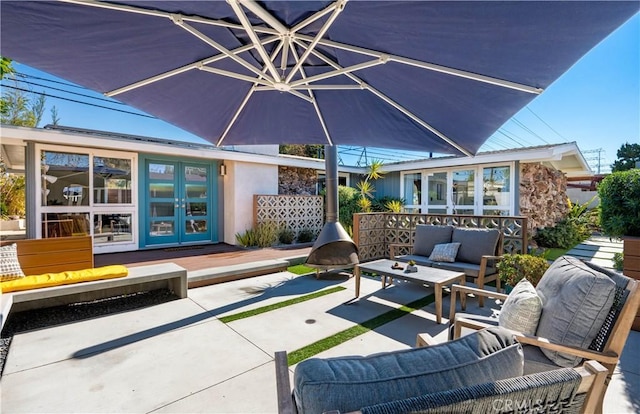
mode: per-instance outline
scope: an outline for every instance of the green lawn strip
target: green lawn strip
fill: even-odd
[[[298,275],[302,275],[310,273],[315,273],[316,269],[306,266],[302,264],[298,264],[298,265],[291,266],[287,268],[287,271]]]
[[[431,294],[422,298],[387,312],[348,329],[341,331],[334,335],[315,342],[288,354],[288,365],[290,366],[313,356],[321,352],[331,348],[390,322],[424,307],[435,301],[435,294]]]
[[[547,248],[545,252],[543,257],[547,260],[551,261],[555,260],[561,256],[566,254],[570,249],[554,248]]]
[[[223,323],[227,323],[241,319],[246,318],[281,308],[292,305],[340,291],[347,289],[341,286],[337,286],[332,288],[323,290],[310,294],[265,306],[250,310],[226,316],[219,318]]]

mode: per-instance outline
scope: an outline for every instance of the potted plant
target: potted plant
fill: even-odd
[[[507,294],[521,279],[526,278],[535,287],[538,283],[550,265],[547,260],[542,257],[526,254],[505,254],[497,264],[498,273],[501,281],[504,283]]]
[[[410,260],[407,265],[405,271],[410,273],[415,272],[419,271],[418,270],[416,266],[416,262],[414,260]]]
[[[605,177],[598,187],[598,193],[600,197],[600,218],[602,230],[607,236],[623,238],[623,274],[640,280],[640,169],[636,168],[631,170],[615,172]],[[637,316],[633,326],[633,330],[640,330],[640,317]]]

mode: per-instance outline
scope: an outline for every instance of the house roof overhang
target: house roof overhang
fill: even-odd
[[[195,144],[148,137],[117,134],[100,131],[82,130],[75,131],[21,127],[5,125],[0,128],[0,146],[7,169],[11,172],[23,172],[25,168],[25,154],[24,147],[30,142],[57,145],[113,149],[116,140],[118,150],[144,153],[159,154],[225,161],[233,161],[325,170],[324,160],[285,155],[270,155],[258,154],[225,148],[218,148],[211,145]],[[531,163],[540,163],[562,171],[569,177],[593,175],[576,142],[567,143],[480,153],[473,157],[459,157],[449,156],[384,164],[384,171],[389,172],[412,171],[426,169],[436,169],[463,166],[517,161]],[[341,172],[363,174],[367,172],[367,167],[339,166]]]

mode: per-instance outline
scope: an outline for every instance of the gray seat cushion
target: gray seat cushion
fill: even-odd
[[[424,224],[420,224],[416,226],[414,243],[413,254],[423,256],[427,258],[431,255],[433,249],[436,244],[448,243],[451,242],[451,238],[453,230],[453,226],[430,225]]]
[[[476,264],[480,264],[483,255],[495,255],[496,249],[500,234],[499,230],[495,229],[473,229],[456,227],[453,231],[451,241],[461,243],[457,254],[456,261]]]
[[[540,337],[546,338],[552,342],[587,349],[597,335],[605,320],[614,300],[616,284],[605,272],[600,272],[596,266],[586,264],[578,259],[568,256],[562,256],[555,261],[544,274],[536,289],[543,302],[543,309],[536,334]],[[577,365],[581,362],[581,358],[544,349],[543,353],[556,364],[563,367],[572,367]]]
[[[404,255],[400,256],[397,256],[394,258],[403,262],[409,262],[410,260],[414,260],[418,265],[427,266],[431,267],[435,262],[432,261],[425,256],[415,255]]]
[[[451,263],[445,262],[432,262],[431,266],[440,268],[448,270],[464,272],[468,277],[477,277],[479,274],[480,268],[479,264],[464,263],[459,261],[456,261]],[[488,266],[486,268],[485,276],[493,275],[497,272],[496,268]],[[421,263],[415,261],[419,264]]]
[[[308,414],[334,410],[345,412],[354,411],[369,405],[488,382],[523,375],[523,355],[521,345],[516,342],[508,331],[495,327],[472,334],[459,339],[434,346],[377,354],[366,357],[355,356],[324,359],[309,359],[297,365],[294,376],[294,396],[299,411]]]

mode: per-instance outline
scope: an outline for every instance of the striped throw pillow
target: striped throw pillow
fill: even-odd
[[[0,282],[12,280],[21,278],[25,276],[18,260],[17,251],[17,247],[15,243],[0,247]]]

